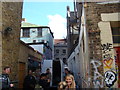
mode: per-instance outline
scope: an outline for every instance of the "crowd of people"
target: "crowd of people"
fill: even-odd
[[[23,85],[23,90],[34,90],[36,88],[41,88],[45,89],[45,90],[50,88],[51,74],[49,67],[47,70],[46,68],[46,73],[44,73],[37,75],[32,72],[32,70],[30,70],[28,71],[28,75],[25,77]]]
[[[27,76],[25,76],[23,84],[23,90],[35,90],[35,88],[40,88],[44,90],[49,90],[50,88],[51,77],[51,73],[49,68],[47,68],[45,73],[41,73],[40,75],[39,71],[35,71],[38,73],[35,74],[32,70],[28,70],[28,72]],[[62,81],[59,83],[57,88],[59,89],[57,90],[70,90],[68,89],[76,90],[76,86],[73,73],[69,72],[71,71],[67,69],[69,68],[65,68],[65,72],[64,70],[65,74],[64,77],[64,81]],[[2,80],[2,90],[8,90],[13,87],[14,87],[14,84],[11,83],[9,77],[9,75],[11,71],[10,67],[5,67],[3,71],[3,73],[1,77],[0,78],[1,82]]]

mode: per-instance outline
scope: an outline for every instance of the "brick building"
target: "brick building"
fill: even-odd
[[[74,5],[75,10],[74,12],[76,16],[77,21],[75,25],[74,23],[74,27],[76,25],[78,26],[79,36],[78,44],[74,49],[73,51],[68,58],[68,65],[74,73],[74,75],[78,85],[83,88],[95,88],[114,87],[119,87],[119,54],[120,56],[119,50],[120,44],[119,37],[120,39],[119,27],[120,29],[119,22],[119,16],[120,10],[117,8],[120,7],[120,3],[118,2],[112,2],[108,1],[110,2],[88,2],[84,3],[80,2],[75,2],[76,4]],[[108,78],[109,75],[114,77],[110,85],[108,81],[111,78]],[[116,76],[118,73],[118,77]],[[81,7],[81,9],[78,8]],[[116,80],[117,78],[117,82]]]
[[[2,72],[2,67],[3,69],[6,65],[7,66],[11,67],[12,73],[11,71],[10,77],[12,81],[17,81],[19,82],[15,84],[15,87],[22,87],[23,80],[26,74],[27,74],[28,66],[28,61],[29,59],[38,61],[39,63],[42,59],[42,54],[37,52],[32,47],[28,46],[24,43],[20,41],[20,31],[21,27],[22,13],[23,2],[1,2],[0,0],[0,75]]]

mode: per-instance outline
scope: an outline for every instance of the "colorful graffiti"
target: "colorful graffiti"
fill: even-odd
[[[107,68],[110,69],[112,68],[111,64],[112,66],[113,60],[112,58],[106,58],[108,59],[104,59],[103,62],[105,66],[104,67],[106,70]]]
[[[112,86],[113,86],[117,79],[117,77],[116,73],[110,70],[109,70],[105,72],[105,78],[106,86],[110,88]]]
[[[102,61],[104,65],[104,69],[106,69],[106,71],[104,75],[105,79],[106,86],[110,88],[112,86],[113,86],[117,79],[117,77],[116,73],[112,71],[115,67],[113,63],[114,63],[115,59],[114,58],[114,54],[113,56],[114,52],[112,51],[113,49],[113,44],[109,43],[105,43],[107,44],[103,44],[101,45],[103,56],[103,61]]]
[[[111,69],[112,68],[113,60],[114,60],[112,56],[112,53],[111,52],[113,48],[111,43],[105,43],[107,44],[102,44],[101,46],[103,54],[103,58],[104,68],[107,69]]]
[[[96,88],[100,88],[98,87],[102,88],[103,86],[104,80],[102,75],[101,74],[100,72],[99,74],[98,67],[102,66],[101,65],[101,62],[100,62],[96,60],[92,60],[91,63],[93,65],[94,71],[94,76],[93,81],[94,79],[93,83],[95,87]],[[100,79],[101,77],[101,81]]]

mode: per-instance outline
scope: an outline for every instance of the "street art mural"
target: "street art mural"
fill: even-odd
[[[95,87],[96,88],[100,88],[98,87],[102,88],[104,85],[104,78],[100,72],[98,71],[98,67],[100,67],[102,65],[100,61],[95,60],[91,60],[91,64],[93,65],[94,70],[94,74],[93,83]]]
[[[114,66],[115,60],[114,56],[113,53],[114,55],[113,50],[113,44],[109,43],[106,43],[101,45],[103,57],[103,60],[102,61],[104,65],[104,69],[106,72],[104,74],[105,82],[106,86],[110,88],[111,87],[113,86],[117,79],[116,70],[115,72],[111,70],[115,70],[115,64]]]
[[[113,86],[117,79],[117,77],[116,73],[110,70],[109,70],[105,72],[105,78],[106,86],[110,88],[112,86]]]

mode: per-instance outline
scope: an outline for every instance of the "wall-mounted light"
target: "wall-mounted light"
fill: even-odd
[[[12,31],[12,28],[10,27],[8,27],[4,29],[6,30],[2,31],[4,32],[2,33],[6,35]]]

